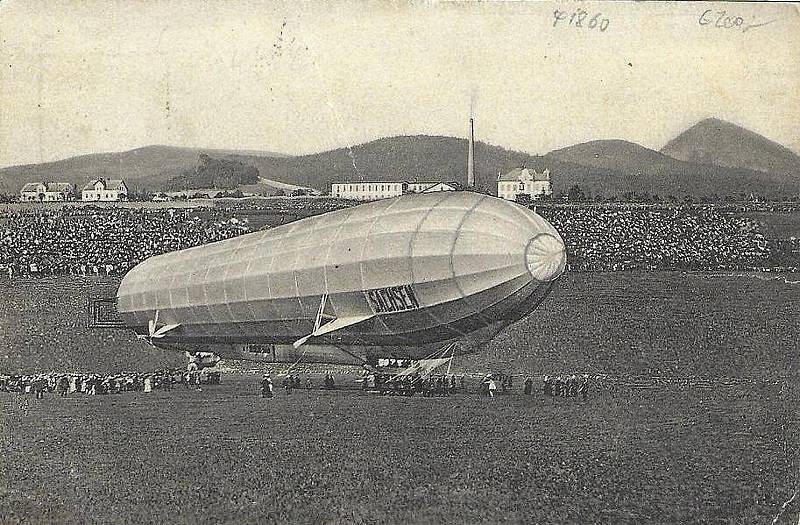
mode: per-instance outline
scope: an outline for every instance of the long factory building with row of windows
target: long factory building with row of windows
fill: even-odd
[[[339,198],[363,201],[368,201],[394,197],[409,193],[423,193],[443,191],[454,191],[460,188],[457,183],[428,181],[422,182],[387,181],[347,181],[332,183],[330,196]],[[498,176],[497,185],[497,196],[507,200],[517,200],[522,194],[533,200],[552,195],[550,173],[547,168],[541,172],[528,168],[520,167]]]

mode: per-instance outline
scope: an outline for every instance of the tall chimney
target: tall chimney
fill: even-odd
[[[467,180],[467,186],[470,188],[474,188],[475,184],[474,169],[474,126],[473,119],[471,116],[469,120],[470,126],[470,131],[468,153]]]

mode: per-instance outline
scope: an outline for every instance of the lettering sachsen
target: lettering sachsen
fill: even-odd
[[[364,292],[370,306],[375,313],[387,313],[404,311],[419,308],[420,306],[412,287],[409,285],[398,286],[378,289],[368,290]]]

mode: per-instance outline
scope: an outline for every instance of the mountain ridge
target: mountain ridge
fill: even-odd
[[[800,176],[800,156],[788,148],[762,135],[730,122],[717,118],[706,118],[689,127],[667,143],[659,152],[678,160],[736,168],[741,168],[776,174],[788,174]]]
[[[800,190],[800,179],[791,180],[781,175],[740,168],[725,167],[711,164],[682,161],[630,141],[613,139],[590,141],[552,151],[545,156],[578,164],[617,172],[630,182],[631,190],[664,196],[672,195],[678,197],[685,195],[705,196],[750,193],[773,195],[794,193]]]
[[[0,168],[0,193],[18,193],[24,183],[40,181],[60,181],[69,182],[81,188],[89,180],[99,178],[123,178],[133,190],[138,189],[142,180],[160,180],[164,182],[179,175],[188,169],[193,169],[201,153],[226,158],[238,152],[233,150],[206,148],[194,148],[158,145],[148,145],[120,152],[91,153],[43,163],[14,166]],[[260,158],[274,153],[263,151],[257,156],[251,155],[247,158]]]
[[[438,135],[398,135],[317,153],[293,156],[261,152],[151,145],[119,153],[90,154],[37,165],[27,165],[0,169],[0,191],[16,193],[24,182],[36,180],[65,180],[81,185],[91,178],[104,177],[125,178],[132,190],[161,191],[169,186],[169,181],[194,168],[201,154],[254,166],[262,178],[290,185],[312,188],[327,192],[334,181],[380,180],[395,181],[451,181],[466,185],[467,139]],[[597,140],[560,148],[543,155],[535,155],[477,141],[475,147],[476,190],[495,194],[497,175],[521,166],[539,170],[549,169],[552,175],[554,194],[565,192],[573,185],[579,184],[586,194],[608,196],[634,192],[680,197],[685,195],[704,196],[754,193],[769,196],[786,196],[800,193],[800,177],[790,172],[768,172],[741,167],[682,160],[664,153],[670,144],[677,144],[681,133],[659,152],[626,140]],[[745,135],[751,144],[768,144],[767,139],[748,131]]]

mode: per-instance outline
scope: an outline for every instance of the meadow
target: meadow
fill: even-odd
[[[459,373],[485,373],[488,368],[520,375],[571,372],[582,372],[620,377],[656,376],[677,377],[739,377],[773,380],[795,373],[800,326],[797,320],[797,306],[800,302],[799,278],[791,274],[720,274],[677,272],[622,272],[618,273],[575,273],[563,275],[554,291],[532,315],[504,331],[482,352],[454,360],[453,370]],[[186,364],[183,355],[155,349],[123,329],[89,327],[87,310],[90,298],[114,297],[119,279],[67,276],[35,279],[0,280],[0,372],[145,371]]]
[[[481,353],[457,359],[451,369],[473,381],[488,369],[515,373],[515,393],[490,399],[469,393],[444,398],[382,397],[351,389],[331,391],[301,389],[269,400],[259,397],[257,374],[226,374],[220,387],[91,397],[46,398],[0,393],[0,515],[3,522],[96,523],[170,522],[179,523],[595,523],[756,523],[797,523],[800,503],[797,498],[783,507],[798,488],[800,434],[797,355],[800,326],[796,315],[800,286],[790,274],[628,273],[567,275],[538,311],[502,334]],[[146,370],[181,362],[183,357],[152,349],[123,330],[88,328],[85,323],[86,296],[114,291],[114,281],[53,279],[1,282],[0,370]],[[587,372],[596,377],[589,401],[520,395],[522,376],[562,373]],[[353,385],[342,370],[339,383]],[[226,363],[245,369],[248,363]]]
[[[129,523],[152,522],[191,523],[687,523],[691,522],[768,523],[797,488],[797,412],[780,384],[743,384],[722,387],[670,386],[653,389],[600,389],[586,402],[509,394],[492,399],[473,395],[458,395],[447,398],[386,398],[355,391],[301,390],[266,400],[257,395],[257,376],[226,376],[223,385],[203,389],[110,396],[36,399],[10,394],[1,395],[3,459],[0,468],[0,512],[5,523]],[[786,507],[781,522],[794,522],[800,509],[795,502]]]

